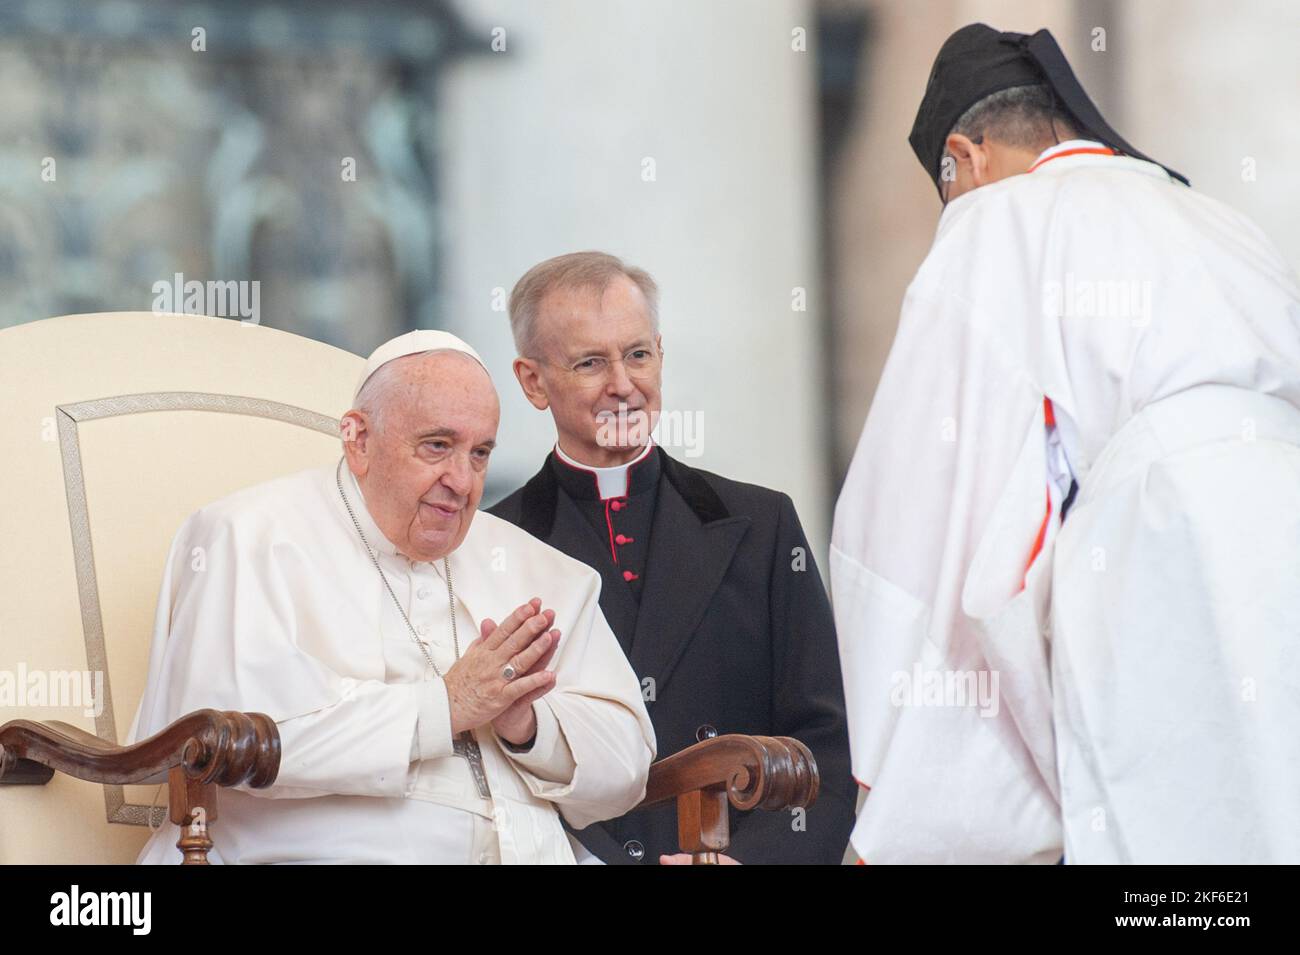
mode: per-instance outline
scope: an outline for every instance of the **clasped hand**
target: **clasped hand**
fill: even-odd
[[[515,745],[526,744],[536,734],[536,718],[531,704],[555,687],[556,675],[546,668],[559,645],[560,631],[552,628],[554,610],[542,610],[540,598],[534,598],[513,612],[498,625],[489,618],[482,621],[479,635],[444,676],[450,704],[453,736],[489,723],[498,736]],[[508,682],[502,674],[507,663],[512,665],[516,675]]]

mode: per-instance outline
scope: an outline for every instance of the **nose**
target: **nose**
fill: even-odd
[[[634,393],[635,387],[622,361],[617,361],[612,363],[607,385],[607,394],[624,399]]]
[[[442,481],[447,488],[461,497],[468,497],[473,486],[473,472],[467,454],[456,453],[451,455],[446,469],[443,474]]]

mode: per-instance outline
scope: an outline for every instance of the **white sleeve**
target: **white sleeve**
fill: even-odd
[[[929,706],[917,685],[993,678],[980,620],[970,614],[969,598],[977,596],[981,611],[1006,604],[1018,592],[1045,508],[1043,395],[1000,339],[1016,332],[1013,315],[984,315],[972,303],[933,287],[912,287],[906,298],[898,333],[836,509],[830,561],[833,605],[839,639],[854,777],[870,790],[853,834],[853,844],[865,861],[1015,861],[1044,857],[1060,834],[1053,827],[1054,802],[1036,769],[1008,705],[989,713],[971,705]],[[1014,692],[1017,673],[1003,672],[1000,690]],[[981,553],[987,556],[976,576],[971,571]]]
[[[408,795],[414,783],[417,762],[452,755],[453,745],[445,684],[442,680],[405,684],[343,679],[344,699],[317,711],[277,722],[281,743],[281,766],[274,785],[263,789],[236,787],[251,794],[271,798],[304,798],[334,794],[397,797]]]
[[[411,757],[412,762],[448,756],[453,753],[453,739],[451,729],[450,702],[445,683],[442,679],[436,679],[421,685],[424,691],[418,695],[418,715],[416,731],[412,740]]]
[[[538,780],[560,784],[571,784],[576,765],[572,751],[555,715],[546,699],[542,698],[532,704],[537,723],[537,729],[531,748],[518,753],[502,740],[502,750],[518,769],[528,772]]]

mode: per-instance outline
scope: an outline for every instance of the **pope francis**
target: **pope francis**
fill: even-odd
[[[129,738],[145,739],[188,712],[203,708],[263,712],[277,722],[283,758],[276,784],[262,791],[240,787],[223,792],[210,860],[227,863],[338,862],[375,863],[573,863],[576,856],[559,818],[578,828],[625,813],[642,799],[656,743],[636,679],[599,608],[598,574],[491,514],[476,514],[500,417],[497,396],[480,358],[463,341],[440,331],[416,331],[387,342],[370,357],[342,427],[343,455],[338,463],[245,489],[199,510],[183,524],[171,545],[159,598],[146,687]],[[178,826],[168,823],[146,842],[139,863],[179,863]]]

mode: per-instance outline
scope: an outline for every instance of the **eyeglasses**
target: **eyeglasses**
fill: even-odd
[[[591,383],[605,380],[614,363],[621,363],[628,377],[634,380],[645,380],[653,378],[658,371],[661,361],[662,351],[657,348],[636,348],[620,359],[610,359],[604,356],[588,356],[570,365],[549,362],[584,382]]]

